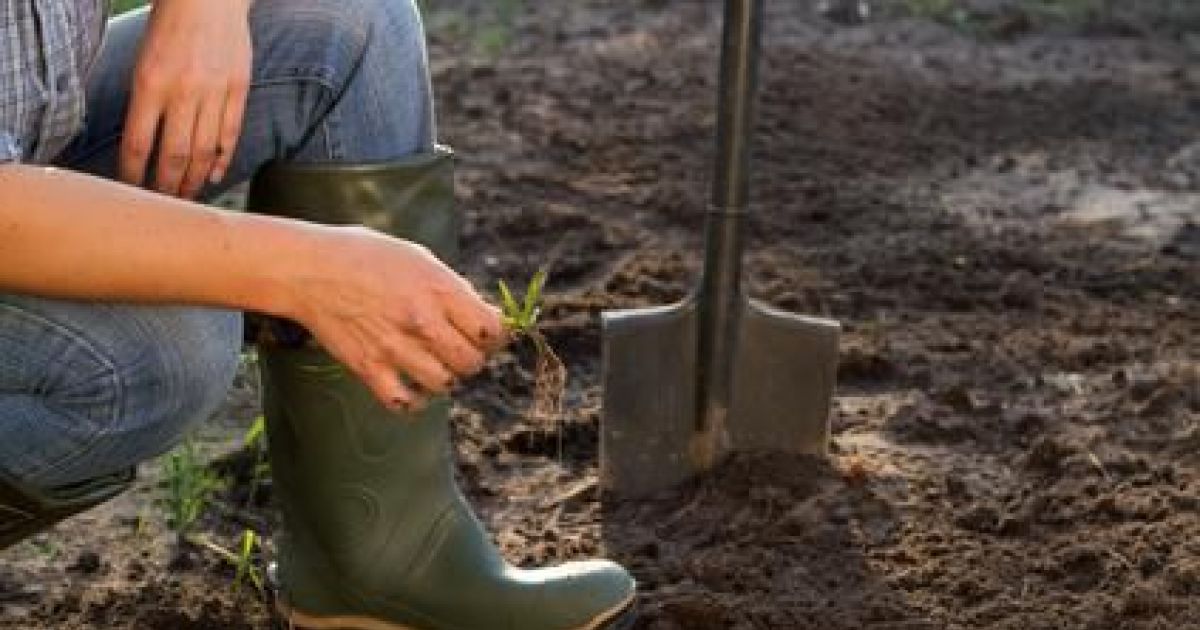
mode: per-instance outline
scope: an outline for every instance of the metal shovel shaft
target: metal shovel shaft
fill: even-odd
[[[727,444],[726,425],[728,417],[739,314],[742,310],[741,272],[743,224],[748,205],[750,157],[750,142],[753,135],[758,60],[761,43],[762,0],[727,0],[721,57],[716,161],[712,204],[706,216],[705,259],[698,295],[699,335],[696,435],[692,444],[692,455],[704,465],[711,465]]]
[[[748,211],[750,154],[764,0],[727,0],[721,60],[716,163],[712,203],[706,212],[704,266],[697,289],[678,304],[603,312],[602,362],[601,483],[606,493],[623,498],[650,495],[712,468],[728,453],[766,450],[823,455],[828,442],[828,419],[835,383],[839,328],[836,322],[781,311],[748,299],[741,283],[743,224]]]
[[[758,62],[761,44],[762,0],[727,0],[721,58],[718,116],[716,168],[713,190],[713,207],[719,211],[743,211],[748,204],[750,152],[750,142],[753,135],[755,112],[755,97],[758,81]]]

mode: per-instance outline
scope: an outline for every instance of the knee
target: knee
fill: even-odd
[[[149,309],[139,320],[140,335],[132,336],[132,348],[113,354],[123,359],[117,367],[126,432],[136,434],[142,451],[138,456],[142,458],[158,454],[168,449],[195,425],[211,416],[224,401],[239,365],[242,334],[240,313],[207,309],[183,308]]]
[[[348,40],[358,42],[364,51],[373,51],[377,47],[392,49],[384,52],[424,52],[424,31],[419,11],[414,0],[336,0],[337,8],[330,17],[330,25],[337,34]]]
[[[41,487],[53,487],[125,469],[168,450],[191,428],[212,414],[224,400],[238,366],[241,344],[241,313],[206,309],[167,307],[141,307],[46,300],[38,298],[0,295],[0,314],[8,313],[0,332],[0,347],[21,370],[0,371],[0,386],[7,384],[18,394],[11,399],[18,409],[7,428],[9,441],[27,442],[27,450],[9,453],[8,472]],[[18,440],[13,431],[23,432]]]
[[[283,86],[282,90],[300,87],[279,100],[258,100],[268,118],[279,117],[275,141],[288,148],[276,156],[302,161],[372,161],[393,159],[429,147],[433,134],[433,105],[423,27],[414,0],[256,0],[251,18],[255,44],[255,87]]]
[[[369,34],[364,44],[362,60],[353,79],[358,84],[341,114],[367,121],[379,140],[352,143],[346,158],[356,160],[389,159],[428,149],[433,142],[434,130],[434,108],[424,33],[420,15],[413,0],[345,0],[352,4],[360,18],[370,20]]]
[[[280,55],[283,61],[305,66],[316,60],[332,62],[335,67],[344,62],[358,66],[363,57],[379,49],[396,48],[424,53],[424,33],[419,11],[414,0],[261,0],[253,5],[252,22],[258,31],[257,45],[268,49],[255,52],[264,56]]]

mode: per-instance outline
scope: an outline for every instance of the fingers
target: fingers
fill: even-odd
[[[119,176],[122,181],[135,186],[144,185],[147,166],[154,147],[165,103],[165,94],[158,80],[145,78],[139,73],[138,83],[133,90],[124,128],[119,161]]]
[[[179,197],[181,184],[191,160],[191,153],[199,109],[195,101],[186,98],[183,102],[174,104],[168,109],[164,123],[155,175],[155,189],[161,193]]]
[[[467,293],[456,295],[445,304],[448,319],[461,336],[468,340],[474,347],[486,354],[494,353],[508,343],[509,335],[502,323],[501,313],[499,309],[485,301],[472,290]]]
[[[230,85],[228,96],[224,104],[217,146],[217,159],[208,175],[208,182],[215,184],[223,180],[231,164],[240,136],[249,88],[249,76],[239,76]]]
[[[401,327],[402,331],[392,343],[381,343],[382,356],[356,371],[378,399],[386,406],[395,410],[415,411],[423,407],[427,397],[449,393],[458,378],[473,375],[481,369],[486,356],[448,322],[436,323],[431,319],[413,319]]]
[[[374,364],[359,372],[359,377],[377,399],[386,407],[394,411],[415,411],[424,407],[426,400],[406,385],[396,372],[385,363]]]
[[[433,329],[423,341],[432,354],[449,370],[459,377],[469,377],[475,375],[482,369],[486,359],[485,353],[455,327],[447,321]]]
[[[439,395],[448,393],[454,384],[455,376],[443,363],[430,353],[412,347],[420,348],[419,344],[410,344],[401,352],[393,352],[390,358],[402,374],[416,386],[421,394]]]
[[[217,98],[209,98],[199,110],[191,145],[189,159],[180,188],[180,196],[191,199],[196,197],[213,172],[220,154],[220,139],[223,111],[225,107],[224,100]]]
[[[389,396],[388,391],[396,387],[387,376],[374,376],[375,383],[368,381],[368,385],[384,403],[393,406],[402,402],[409,406],[417,404],[411,397],[414,393],[420,398],[426,395],[440,395],[449,393],[458,378],[474,375],[483,367],[485,355],[446,321],[439,322],[431,318],[414,317],[400,328],[407,334],[402,334],[391,344],[384,344],[385,362],[392,374],[399,373],[411,381],[411,386],[405,387],[403,392]]]
[[[443,393],[452,387],[454,378],[471,376],[482,368],[485,358],[483,352],[464,336],[443,316],[434,311],[411,312],[397,322],[405,337],[402,346],[392,353],[401,368],[430,392]]]
[[[172,97],[153,75],[146,75],[151,78],[139,78],[137,88],[133,91],[122,144],[119,174],[123,181],[138,186],[145,184],[149,162],[157,144],[158,158],[155,168],[155,189],[162,193],[189,198],[195,198],[207,182],[216,183],[223,180],[231,164],[238,142],[248,94],[249,76],[239,76],[233,79],[225,92],[202,90],[208,95],[201,98],[195,90],[178,91]]]

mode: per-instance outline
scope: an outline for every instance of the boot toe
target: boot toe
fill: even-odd
[[[540,611],[528,611],[539,615],[549,613],[549,623],[524,625],[520,627],[543,627],[549,630],[606,630],[632,606],[636,592],[636,581],[621,565],[605,560],[591,560],[570,563],[557,567],[539,570],[543,577]]]

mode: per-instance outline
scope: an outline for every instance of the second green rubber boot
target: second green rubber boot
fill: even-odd
[[[547,569],[521,570],[504,561],[455,484],[449,437],[449,400],[436,399],[422,413],[398,414],[377,403],[367,388],[319,348],[260,347],[269,447],[275,488],[283,517],[284,532],[277,545],[278,608],[288,623],[297,628],[367,630],[593,630],[623,628],[631,619],[636,586],[626,570],[608,561],[575,562]],[[362,223],[423,244],[447,261],[455,258],[459,219],[453,206],[450,155],[443,152],[391,164],[364,166],[273,166],[256,178],[251,190],[250,209],[329,223]]]

